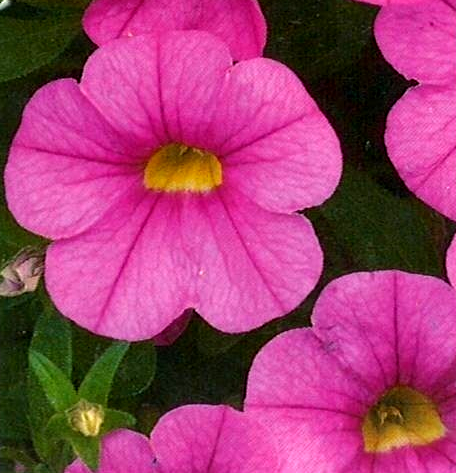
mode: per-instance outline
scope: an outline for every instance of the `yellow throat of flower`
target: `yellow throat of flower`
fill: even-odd
[[[365,452],[388,452],[394,449],[406,446],[420,446],[429,444],[443,437],[445,433],[445,427],[435,405],[428,397],[417,391],[406,386],[398,386],[389,390],[379,401],[376,405],[371,408],[364,419],[362,429]]]
[[[144,173],[144,184],[147,189],[158,191],[171,192],[194,192],[198,193],[207,192],[214,189],[222,184],[222,167],[217,157],[209,152],[195,148],[173,143],[162,147],[155,152],[150,158],[146,166]]]

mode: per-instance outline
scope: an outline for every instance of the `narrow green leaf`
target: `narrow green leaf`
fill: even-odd
[[[85,377],[80,386],[78,393],[80,397],[89,401],[106,406],[114,377],[117,370],[123,358],[129,347],[128,342],[113,343],[94,364]]]
[[[0,29],[2,33],[0,39],[0,49],[2,53],[0,75],[0,82],[23,76],[36,69],[49,63],[60,54],[80,30],[80,13],[53,10],[47,17],[40,17],[24,20],[0,15]]]
[[[105,409],[105,419],[101,429],[101,436],[113,430],[120,428],[131,428],[136,424],[136,420],[134,416],[126,412],[112,409]]]
[[[29,355],[29,361],[33,371],[39,380],[48,400],[57,412],[63,411],[75,405],[78,401],[78,397],[73,387],[71,382],[61,370],[45,356],[35,350],[30,350]]]
[[[70,430],[72,430],[69,424],[67,416],[65,413],[59,412],[52,416],[47,424],[44,429],[44,434],[54,439],[66,439]]]
[[[50,304],[49,299],[42,297],[45,308],[37,320],[32,340],[29,349],[39,352],[50,360],[64,373],[67,378],[71,380],[72,366],[72,339],[71,328],[67,320],[60,315]],[[43,430],[51,416],[56,412],[48,400],[39,380],[31,369],[29,369],[28,384],[29,417],[34,447],[36,452],[44,462],[54,465],[60,462],[62,454],[62,446],[54,445],[47,436],[43,434]]]

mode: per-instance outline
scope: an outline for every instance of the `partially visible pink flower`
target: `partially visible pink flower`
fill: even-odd
[[[102,439],[101,460],[97,473],[233,473],[278,473],[278,457],[273,440],[269,433],[246,415],[226,406],[193,405],[175,409],[161,418],[152,432],[150,441],[143,435],[127,430],[119,430],[109,434]],[[79,459],[65,469],[65,473],[90,473],[90,471]]]
[[[151,435],[151,443],[156,459],[157,471],[161,473],[273,473],[278,472],[278,455],[271,436],[266,430],[246,415],[226,406],[193,405],[181,407],[168,413],[158,422]]]
[[[0,273],[0,296],[9,297],[14,297],[29,292],[35,292],[44,269],[44,253],[30,248],[26,248],[20,252],[17,256],[4,267]]]
[[[401,73],[407,78],[419,81],[420,85],[409,90],[392,109],[388,117],[385,137],[388,153],[398,172],[409,189],[425,202],[451,219],[456,221],[456,0],[435,0],[415,6],[383,8],[377,18],[375,26],[375,35],[380,48],[386,59]]]
[[[320,204],[333,193],[341,174],[341,156],[338,138],[297,77],[282,64],[262,57],[234,64],[225,44],[209,33],[191,31],[116,40],[98,49],[87,62],[80,85],[72,79],[57,80],[38,90],[27,106],[9,156],[5,178],[8,205],[19,222],[27,228],[57,241],[49,247],[46,260],[46,285],[60,312],[95,333],[128,340],[139,340],[157,336],[188,308],[194,308],[213,326],[228,333],[248,331],[286,313],[298,305],[315,286],[322,269],[322,252],[310,222],[293,211]]]
[[[164,32],[174,30],[198,30],[207,31],[217,36],[228,44],[233,58],[237,60],[248,59],[262,55],[266,40],[266,23],[259,6],[257,0],[94,0],[85,13],[83,20],[83,25],[87,34],[96,44],[101,45],[121,36],[131,37],[147,33]]]
[[[392,271],[356,273],[339,278],[328,285],[317,302],[313,314],[313,328],[293,330],[279,335],[263,348],[254,361],[249,375],[245,410],[270,428],[279,443],[278,448],[285,462],[283,473],[309,472],[330,473],[451,473],[456,461],[456,290],[437,278]]]

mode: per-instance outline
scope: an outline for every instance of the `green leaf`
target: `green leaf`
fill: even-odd
[[[67,378],[71,379],[72,365],[72,350],[71,329],[69,324],[53,307],[49,307],[41,314],[36,324],[34,334],[31,342],[30,349],[38,352],[45,356],[58,367]],[[61,460],[61,448],[55,445],[43,434],[43,430],[51,416],[56,412],[48,400],[40,382],[32,370],[29,370],[28,388],[29,410],[29,416],[35,450],[42,460],[50,464]]]
[[[77,403],[79,398],[74,389],[71,382],[61,370],[45,356],[38,352],[30,349],[29,356],[30,366],[39,380],[44,391],[49,401],[57,412],[63,411],[71,407]]]
[[[101,436],[113,430],[120,428],[131,428],[136,424],[136,420],[134,416],[126,412],[112,409],[105,409],[105,419],[102,425],[101,430]]]
[[[89,401],[106,406],[114,377],[122,359],[129,348],[129,344],[124,342],[114,344],[104,352],[102,356],[98,359],[86,375],[79,388],[78,393],[80,397]]]
[[[412,197],[399,197],[378,185],[369,175],[346,164],[342,181],[334,196],[323,206],[308,213],[314,223],[321,238],[326,257],[326,277],[332,278],[348,271],[388,269],[394,268],[412,272],[440,275],[442,271],[443,259],[437,248],[436,236],[442,231],[443,219]]]
[[[40,67],[49,63],[63,51],[80,30],[80,13],[68,11],[54,11],[44,18],[40,16],[33,19],[20,19],[10,17],[0,14],[0,29],[1,33],[0,46],[2,53],[0,75],[0,82],[23,76]]]
[[[134,396],[143,392],[149,387],[155,376],[156,368],[156,350],[152,341],[140,342],[132,343],[116,374],[113,382],[113,386],[111,394],[111,398],[119,399]]]

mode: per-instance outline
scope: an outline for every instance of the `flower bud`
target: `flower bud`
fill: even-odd
[[[103,423],[105,415],[103,407],[99,404],[91,403],[83,399],[67,412],[68,419],[71,427],[86,437],[95,437],[99,434],[101,426]]]
[[[0,273],[0,296],[9,297],[17,296],[27,292],[31,292],[35,291],[38,285],[39,281],[44,269],[44,256],[42,252],[29,248],[25,248],[17,256],[4,267]]]

